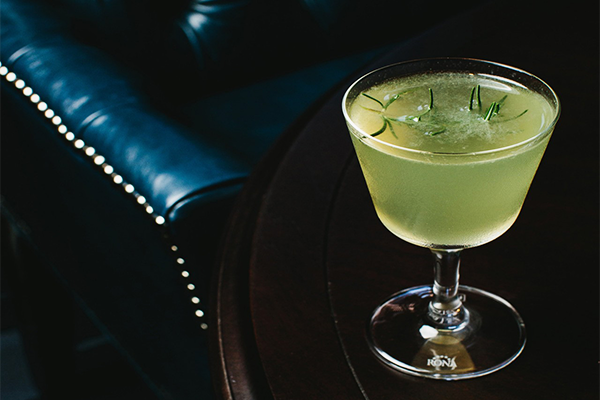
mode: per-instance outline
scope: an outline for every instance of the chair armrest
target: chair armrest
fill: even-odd
[[[134,74],[99,50],[75,41],[66,32],[67,26],[54,18],[45,18],[43,8],[33,6],[26,2],[8,0],[1,2],[2,28],[2,66],[15,75],[11,81],[24,88],[23,95],[30,98],[32,107],[38,107],[40,117],[55,125],[58,134],[73,142],[76,149],[82,151],[106,174],[129,193],[162,222],[177,203],[191,196],[232,185],[237,186],[250,169],[211,141],[209,137],[193,132],[160,112],[147,101]]]

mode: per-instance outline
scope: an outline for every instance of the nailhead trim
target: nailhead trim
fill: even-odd
[[[55,113],[46,102],[42,101],[39,95],[34,92],[32,88],[26,85],[25,81],[17,77],[17,75],[0,62],[0,76],[3,76],[7,82],[11,83],[22,92],[24,96],[28,98],[46,118],[50,123],[56,126],[57,132],[73,145],[75,149],[80,151],[92,162],[101,169],[104,174],[123,190],[132,197],[153,220],[159,226],[164,226],[166,222],[165,218],[154,211],[154,208],[148,203],[146,198],[137,192],[133,184],[127,182],[123,176],[115,172],[114,167],[107,163],[106,158],[96,152],[95,148],[86,144],[83,140],[76,137],[62,122],[62,118]],[[195,309],[194,314],[200,321],[200,329],[205,330],[209,327],[205,321],[205,313],[200,306],[201,302],[199,298],[195,295],[196,287],[191,280],[189,271],[183,268],[185,261],[178,253],[180,249],[175,245],[171,245],[170,250],[174,254],[176,263],[180,268],[180,274],[185,279],[186,290],[190,295],[190,301]]]

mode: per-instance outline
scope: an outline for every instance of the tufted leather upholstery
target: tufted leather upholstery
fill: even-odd
[[[158,399],[210,399],[211,385],[207,366],[206,317],[211,264],[228,211],[247,174],[281,132],[304,112],[314,101],[381,51],[379,46],[413,33],[412,28],[390,25],[391,11],[375,21],[383,27],[357,31],[354,26],[374,8],[359,1],[325,0],[178,0],[174,1],[102,0],[4,0],[0,3],[2,106],[2,218],[16,259],[21,283],[26,303],[44,302],[47,312],[35,314],[36,323],[24,328],[58,339],[67,334],[55,321],[69,319],[69,311],[52,300],[65,290],[132,365]],[[50,393],[65,399],[69,379],[52,367],[41,370],[40,381]],[[58,346],[42,351],[63,358],[68,349]],[[382,0],[379,5],[389,11],[398,2]],[[52,279],[40,278],[49,272]]]

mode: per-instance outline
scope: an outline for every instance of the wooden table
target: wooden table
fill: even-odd
[[[488,59],[518,66],[543,78],[557,91],[563,106],[562,116],[517,222],[506,234],[489,244],[463,252],[461,283],[496,293],[511,302],[520,312],[528,328],[528,342],[522,355],[508,367],[489,376],[458,382],[434,381],[393,372],[377,360],[366,345],[365,330],[371,311],[387,296],[403,288],[432,282],[431,260],[428,250],[407,244],[390,234],[376,218],[340,111],[342,94],[349,81],[285,134],[250,179],[233,214],[224,241],[213,293],[211,340],[213,374],[218,395],[224,399],[467,399],[597,399],[598,377],[598,123],[598,35],[575,18],[584,18],[586,13],[572,14],[566,9],[537,15],[532,27],[527,9],[501,27],[488,25],[489,8],[474,19],[470,16],[442,28],[442,33],[428,34],[399,48],[362,72],[396,61],[425,56],[454,55]]]

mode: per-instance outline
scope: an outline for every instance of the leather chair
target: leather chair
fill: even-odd
[[[18,296],[22,327],[39,385],[48,398],[67,398],[73,394],[69,389],[82,350],[77,309],[81,310],[107,340],[128,361],[154,396],[165,399],[211,398],[206,331],[211,268],[224,223],[245,178],[278,136],[328,91],[382,51],[383,46],[402,40],[455,12],[437,2],[411,10],[395,1],[363,2],[358,1],[182,0],[172,1],[96,0],[1,0],[2,159],[2,238],[4,266]],[[432,18],[410,18],[406,15],[427,15]]]

